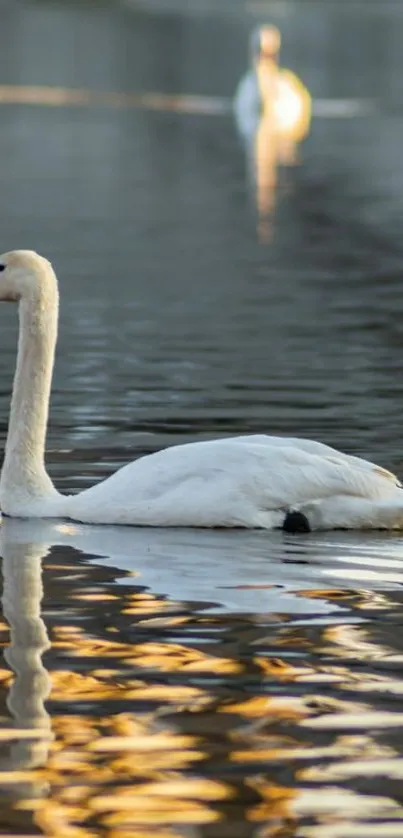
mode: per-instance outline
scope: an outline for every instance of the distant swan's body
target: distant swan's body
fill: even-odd
[[[19,302],[20,326],[18,353],[5,455],[0,484],[0,506],[5,515],[30,518],[67,518],[86,523],[123,524],[156,526],[278,528],[296,521],[295,529],[304,529],[369,528],[403,529],[403,492],[395,476],[371,463],[342,453],[315,441],[259,435],[199,442],[176,446],[139,459],[122,468],[106,480],[74,496],[63,496],[57,492],[45,469],[44,456],[49,400],[57,332],[58,300],[57,281],[50,262],[30,251],[14,251],[0,257],[0,300]]]
[[[279,150],[281,163],[281,149],[286,142],[296,145],[306,136],[309,130],[311,115],[311,98],[309,92],[297,75],[289,70],[279,67],[278,62],[281,39],[280,33],[274,26],[264,26],[253,32],[251,39],[252,67],[242,78],[235,93],[234,104],[235,115],[239,131],[246,140],[255,136],[262,119],[267,120],[266,131],[267,142],[280,145]]]

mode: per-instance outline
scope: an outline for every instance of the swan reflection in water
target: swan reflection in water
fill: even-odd
[[[252,32],[251,43],[252,67],[239,83],[234,102],[234,109],[237,126],[246,148],[251,178],[256,190],[256,202],[259,221],[258,228],[260,240],[267,243],[272,237],[271,217],[274,210],[278,176],[277,172],[278,166],[291,167],[299,163],[297,147],[309,133],[311,118],[311,98],[309,92],[298,77],[289,70],[279,68],[279,56],[281,37],[279,30],[273,26],[265,25]]]
[[[46,709],[45,702],[50,694],[51,686],[49,674],[42,661],[43,654],[50,646],[47,630],[41,615],[41,604],[43,593],[41,560],[47,551],[47,545],[19,542],[7,536],[7,528],[2,526],[0,534],[3,584],[2,601],[3,615],[9,626],[10,645],[5,648],[3,654],[5,661],[11,669],[10,682],[6,704],[12,718],[12,727],[8,719],[3,721],[0,767],[0,796],[13,799],[40,798],[47,794],[49,783],[32,770],[46,765],[53,736],[50,716]],[[9,784],[10,772],[14,772],[13,783]]]

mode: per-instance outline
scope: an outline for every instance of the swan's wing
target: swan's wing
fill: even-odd
[[[390,478],[389,474],[370,464],[365,468],[349,462],[344,457],[337,457],[337,452],[329,456],[319,456],[292,446],[269,448],[256,446],[267,452],[267,457],[262,457],[262,462],[266,459],[265,486],[266,491],[262,492],[264,480],[261,476],[262,495],[271,508],[288,508],[297,506],[309,500],[317,500],[342,495],[377,499],[386,498],[400,491],[395,481]],[[253,450],[248,449],[251,456]]]
[[[296,75],[291,71],[283,69],[279,72],[278,83],[278,87],[276,105],[276,110],[279,127],[285,132],[291,131],[294,140],[299,142],[305,137],[309,130],[311,115],[311,97],[307,89]]]
[[[338,462],[342,461],[356,468],[365,470],[375,472],[392,481],[397,487],[401,488],[401,483],[396,475],[372,462],[359,457],[343,453],[323,443],[314,440],[301,438],[272,436],[260,434],[258,435],[242,436],[234,437],[232,440],[238,443],[251,443],[270,446],[274,448],[284,448],[288,447],[297,449],[301,451]]]

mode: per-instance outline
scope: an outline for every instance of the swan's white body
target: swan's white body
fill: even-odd
[[[49,400],[57,332],[58,300],[57,280],[49,262],[31,251],[16,251],[0,256],[0,299],[18,301],[20,313],[20,336],[5,456],[0,483],[0,503],[2,511],[11,517],[67,518],[86,523],[123,524],[154,526],[281,528],[288,511],[298,509],[306,517],[311,529],[354,528],[403,529],[403,492],[395,476],[367,461],[346,455],[318,442],[260,435],[200,442],[176,446],[139,459],[122,468],[106,480],[74,496],[63,496],[56,491],[45,469],[44,452]]]
[[[273,109],[273,119],[276,131],[279,136],[293,134],[295,126],[306,120],[306,102],[297,89],[298,78],[288,71],[279,71],[275,84],[275,92],[272,103]],[[253,68],[240,81],[234,97],[234,112],[239,132],[246,140],[254,136],[261,120],[265,105],[256,72]]]
[[[267,120],[267,142],[288,139],[296,143],[300,142],[308,132],[311,114],[311,98],[307,89],[293,72],[279,67],[278,60],[281,41],[280,32],[273,26],[262,26],[253,32],[251,38],[252,67],[239,82],[234,99],[234,112],[239,132],[246,141],[254,137],[262,119]]]

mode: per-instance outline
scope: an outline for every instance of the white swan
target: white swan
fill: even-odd
[[[258,28],[251,35],[250,44],[252,67],[242,78],[235,93],[234,110],[239,131],[246,139],[255,135],[263,116],[271,125],[269,136],[272,144],[278,144],[279,162],[291,163],[296,144],[300,143],[307,135],[310,127],[312,102],[309,92],[300,79],[292,71],[279,67],[278,62],[281,43],[281,34],[276,27],[267,25]]]
[[[291,167],[299,163],[298,146],[309,133],[311,114],[311,98],[309,92],[295,74],[278,66],[278,60],[281,38],[279,30],[272,26],[262,26],[254,32],[251,39],[252,67],[239,83],[234,100],[234,113],[237,126],[245,148],[250,179],[255,191],[256,206],[258,213],[258,233],[261,242],[266,243],[271,240],[273,233],[271,218],[274,214],[277,192],[281,185],[278,173],[279,166]]]
[[[19,302],[20,327],[18,352],[4,462],[0,482],[0,505],[4,514],[14,517],[37,518],[67,518],[86,523],[122,524],[158,526],[277,528],[293,529],[372,528],[403,529],[403,492],[396,476],[369,462],[346,455],[315,441],[259,435],[199,442],[175,446],[141,458],[125,466],[101,483],[74,496],[64,496],[58,493],[47,474],[44,461],[45,440],[58,317],[58,291],[56,277],[50,262],[31,251],[13,251],[0,256],[0,300]]]

